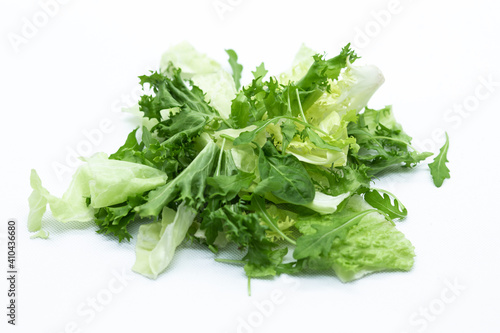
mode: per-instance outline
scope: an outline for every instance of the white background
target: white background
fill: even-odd
[[[40,4],[50,2],[2,0],[0,7],[1,139],[0,233],[5,233],[8,218],[18,219],[18,326],[6,325],[7,299],[5,237],[1,240],[0,327],[11,332],[259,332],[302,332],[307,330],[326,332],[498,332],[500,328],[500,263],[498,201],[500,66],[498,2],[488,1],[302,1],[225,0],[175,1],[72,0],[49,9],[53,15],[47,19]],[[45,186],[55,194],[61,194],[70,181],[69,164],[75,153],[114,152],[135,124],[117,111],[134,103],[139,76],[157,68],[161,54],[170,46],[185,39],[221,63],[226,61],[225,48],[237,50],[247,78],[262,60],[273,75],[287,69],[301,43],[333,56],[350,40],[365,62],[379,65],[387,80],[369,104],[373,109],[392,103],[396,116],[419,148],[436,152],[443,143],[443,130],[450,134],[449,166],[453,177],[440,188],[434,188],[425,162],[413,171],[382,177],[380,186],[394,192],[408,208],[409,216],[397,226],[416,247],[416,261],[412,272],[375,274],[352,283],[342,284],[332,274],[306,275],[253,281],[251,298],[246,293],[246,277],[240,267],[214,263],[212,252],[195,245],[183,245],[168,270],[155,281],[131,273],[135,244],[118,244],[115,240],[95,233],[95,227],[49,226],[50,239],[30,241],[26,226],[30,168],[37,169]],[[51,217],[48,213],[43,222],[50,226]],[[112,127],[100,130],[103,121]]]

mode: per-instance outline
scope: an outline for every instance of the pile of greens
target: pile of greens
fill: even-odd
[[[414,258],[414,247],[395,227],[393,221],[407,217],[407,209],[390,192],[370,187],[376,175],[401,167],[411,168],[433,154],[417,152],[410,144],[411,139],[396,121],[390,106],[378,110],[367,108],[368,101],[385,79],[376,66],[353,66],[358,57],[348,44],[336,57],[327,59],[305,47],[301,48],[290,71],[269,79],[263,64],[257,67],[249,84],[240,87],[242,68],[233,50],[227,50],[232,76],[220,64],[200,53],[187,43],[182,43],[165,52],[159,70],[139,78],[145,92],[138,102],[138,111],[143,117],[142,125],[132,131],[119,149],[109,156],[103,153],[92,156],[77,170],[68,189],[60,199],[52,195],[42,185],[37,173],[32,169],[31,180],[33,191],[30,197],[29,231],[37,232],[36,237],[48,237],[41,227],[47,203],[57,221],[95,221],[99,233],[114,235],[119,241],[132,239],[128,229],[132,223],[141,223],[136,242],[137,255],[133,270],[154,279],[169,265],[176,249],[186,238],[203,243],[216,254],[229,243],[235,243],[241,251],[241,260],[217,259],[217,261],[242,264],[248,278],[268,277],[283,273],[292,274],[307,270],[332,269],[342,281],[350,281],[371,272],[383,270],[411,270]],[[445,163],[449,140],[430,166],[435,184],[439,186],[450,175]]]

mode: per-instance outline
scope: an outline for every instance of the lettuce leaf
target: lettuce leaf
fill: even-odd
[[[166,207],[163,208],[161,221],[155,222],[140,226],[136,247],[136,260],[131,270],[155,280],[160,273],[166,269],[172,260],[176,249],[184,239],[188,230],[197,214],[195,210],[191,208],[184,203],[181,203],[176,211]]]
[[[205,101],[218,110],[221,116],[227,120],[231,111],[231,101],[235,98],[236,92],[235,82],[231,74],[224,70],[221,65],[214,60],[199,52],[190,44],[183,42],[172,47],[163,54],[160,65],[161,72],[166,72],[171,65],[181,69],[183,79],[189,79],[205,93]]]
[[[140,164],[109,159],[103,154],[99,154],[87,159],[85,163],[77,169],[68,188],[61,198],[54,197],[43,187],[40,179],[35,170],[31,170],[31,184],[33,191],[29,199],[30,209],[28,220],[28,227],[31,232],[40,230],[42,217],[48,203],[55,219],[61,222],[67,222],[72,221],[85,222],[93,220],[95,209],[110,206],[124,202],[130,197],[138,195],[155,188],[165,183],[167,179],[166,174],[158,169]]]
[[[318,215],[302,218],[295,225],[304,235],[297,239],[297,246],[294,253],[296,259],[306,260],[308,267],[312,269],[333,269],[338,277],[344,282],[352,281],[372,272],[388,270],[396,270],[409,271],[413,265],[415,253],[413,245],[395,228],[393,223],[377,212],[359,196],[355,195],[351,198],[342,212],[334,215]]]

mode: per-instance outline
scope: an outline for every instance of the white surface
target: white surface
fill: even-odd
[[[2,233],[8,218],[17,218],[19,239],[18,326],[6,325],[6,278],[0,278],[1,331],[16,332],[247,332],[455,332],[498,332],[500,328],[500,267],[498,200],[500,69],[498,3],[490,1],[457,2],[451,1],[262,1],[225,0],[185,1],[68,1],[15,52],[8,34],[21,34],[23,26],[42,10],[38,1],[4,1],[0,4],[0,44],[2,152],[0,197]],[[93,229],[51,229],[50,240],[30,240],[26,228],[29,169],[37,169],[45,186],[60,195],[70,181],[70,171],[58,176],[53,164],[65,165],[72,151],[91,146],[89,152],[113,152],[123,141],[133,125],[116,110],[133,102],[137,89],[137,76],[157,67],[162,52],[174,43],[185,40],[221,62],[226,62],[225,48],[236,49],[245,68],[245,79],[262,60],[274,75],[287,68],[301,43],[334,56],[346,42],[353,41],[364,62],[378,65],[384,73],[387,81],[372,99],[371,108],[392,104],[397,118],[414,138],[415,145],[436,152],[443,142],[438,131],[447,130],[451,141],[449,155],[452,178],[441,188],[434,188],[425,164],[412,171],[382,179],[380,186],[394,192],[409,209],[409,217],[397,226],[416,247],[417,258],[412,272],[376,274],[346,285],[327,274],[252,281],[253,297],[246,296],[246,279],[240,267],[214,263],[212,253],[199,246],[183,246],[167,272],[154,281],[133,274],[134,244],[121,244],[95,233]],[[95,133],[104,119],[113,127],[90,143],[83,132]],[[1,239],[1,277],[6,270],[5,239]],[[462,114],[453,111],[453,106],[471,102]],[[394,12],[389,16],[378,15],[380,24],[372,13],[390,9]],[[359,31],[370,29],[369,44],[359,36]],[[489,77],[495,83],[489,92],[481,80]],[[93,311],[91,304],[95,297],[105,304]],[[228,10],[219,15],[214,6],[223,3]],[[115,278],[123,272],[125,280]]]

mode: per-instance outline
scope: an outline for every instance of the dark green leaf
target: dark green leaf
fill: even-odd
[[[395,196],[391,194],[391,196],[387,192],[383,191],[383,196],[378,190],[372,189],[364,194],[365,201],[375,208],[385,213],[392,219],[401,218],[405,218],[408,212],[406,208]],[[391,199],[392,195],[392,201]]]
[[[274,146],[271,142],[267,141],[260,152],[259,157],[259,172],[262,180],[269,178],[281,183],[282,187],[278,190],[273,191],[272,194],[281,199],[289,203],[300,205],[309,203],[314,199],[315,191],[314,186],[307,172],[299,160],[294,156],[290,154],[280,155]]]
[[[429,166],[433,181],[436,187],[441,187],[445,179],[450,178],[450,171],[446,164],[448,162],[447,158],[447,154],[449,147],[449,138],[446,132],[446,140],[445,144],[441,147],[440,152],[435,158],[432,163],[429,164]]]

